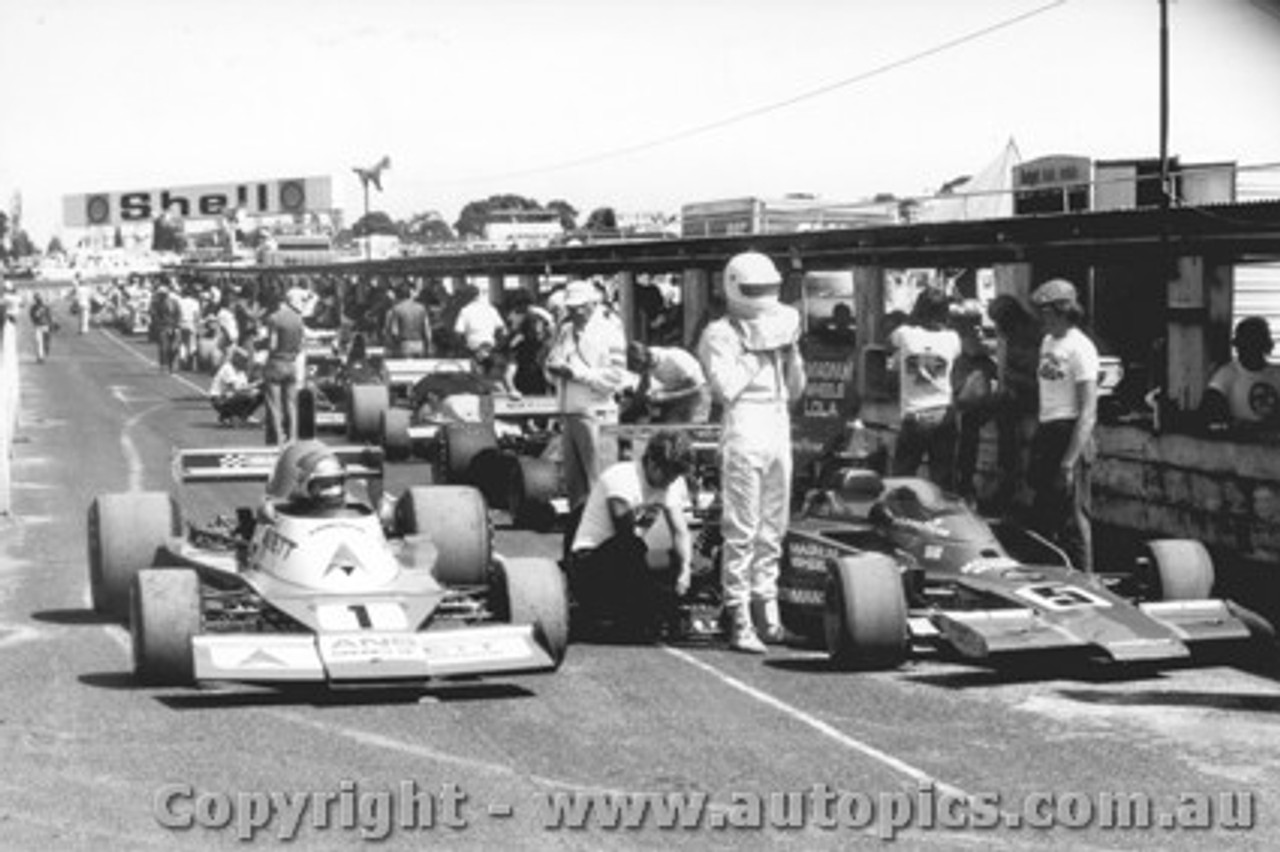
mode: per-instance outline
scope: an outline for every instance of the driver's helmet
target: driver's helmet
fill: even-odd
[[[286,501],[299,505],[318,507],[339,507],[345,503],[346,470],[332,449],[321,442],[310,440],[292,444],[281,454],[268,489],[269,496],[277,500]]]

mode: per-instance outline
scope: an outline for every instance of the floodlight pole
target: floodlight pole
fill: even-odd
[[[1160,201],[1162,213],[1168,211],[1171,199],[1168,153],[1169,111],[1169,50],[1168,27],[1168,0],[1159,0],[1160,14],[1160,71],[1159,75],[1160,99],[1159,153],[1160,159]]]

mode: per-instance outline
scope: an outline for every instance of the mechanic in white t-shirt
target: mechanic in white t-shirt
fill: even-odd
[[[1065,279],[1052,279],[1035,290],[1030,297],[1044,322],[1045,334],[1041,342],[1038,370],[1039,412],[1037,429],[1032,441],[1028,480],[1033,491],[1032,524],[1037,531],[1062,547],[1078,570],[1093,571],[1091,523],[1090,469],[1094,452],[1093,435],[1097,415],[1099,360],[1097,347],[1077,326],[1083,315],[1074,285]]]
[[[689,589],[692,541],[684,514],[690,500],[684,477],[691,467],[692,455],[687,437],[673,431],[659,431],[649,440],[640,459],[617,462],[604,470],[591,490],[573,536],[568,568],[570,591],[580,614],[590,621],[610,621],[619,629],[640,638],[652,638],[664,619],[670,623],[676,599]]]
[[[940,289],[926,288],[919,293],[909,321],[893,331],[889,339],[895,358],[899,380],[900,426],[893,453],[892,472],[894,476],[915,476],[921,464],[927,460],[930,480],[946,489],[953,489],[954,464],[957,436],[951,377],[953,365],[961,353],[962,345],[958,332],[946,326],[950,316],[950,300]]]
[[[650,346],[638,342],[628,344],[628,369],[640,377],[635,392],[638,399],[649,412],[651,422],[676,424],[707,423],[711,408],[711,397],[708,383],[701,364],[691,352],[683,348]]]
[[[1252,316],[1240,320],[1232,336],[1237,358],[1213,372],[1200,409],[1212,431],[1218,431],[1234,427],[1245,431],[1280,427],[1280,365],[1269,363],[1268,356],[1275,347],[1269,324],[1264,317]]]

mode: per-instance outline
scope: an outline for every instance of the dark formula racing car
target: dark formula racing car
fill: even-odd
[[[89,509],[88,537],[93,605],[101,614],[129,621],[136,674],[150,683],[185,684],[207,680],[280,682],[313,680],[336,686],[424,680],[431,677],[556,670],[568,642],[567,598],[560,570],[552,560],[501,557],[491,552],[491,531],[484,501],[475,489],[463,487],[411,487],[396,500],[375,496],[381,489],[382,451],[303,441],[280,452],[273,448],[186,450],[175,453],[174,474],[180,483],[267,481],[265,500],[202,526],[184,525],[177,501],[166,493],[142,492],[100,495]],[[333,488],[337,478],[340,495],[319,506],[306,500],[309,490]],[[367,501],[351,497],[361,484],[371,493]]]
[[[1087,575],[1071,568],[1060,550],[1015,525],[987,521],[927,481],[914,478],[883,478],[869,470],[847,469],[807,496],[803,511],[793,520],[786,540],[779,590],[783,623],[794,633],[825,646],[837,666],[884,669],[902,663],[914,646],[933,645],[969,661],[995,664],[1029,654],[1073,652],[1124,663],[1185,660],[1196,645],[1270,638],[1273,631],[1263,618],[1230,602],[1209,598],[1215,577],[1210,556],[1200,543],[1187,540],[1149,541],[1148,554],[1136,574],[1152,601],[1139,602],[1119,592],[1118,577]]]

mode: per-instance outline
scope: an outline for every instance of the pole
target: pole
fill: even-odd
[[[1168,138],[1169,120],[1169,57],[1168,28],[1168,0],[1159,0],[1160,12],[1160,66],[1159,81],[1160,91],[1159,146],[1160,168],[1160,202],[1162,212],[1167,212],[1170,206],[1171,196],[1169,181]]]

